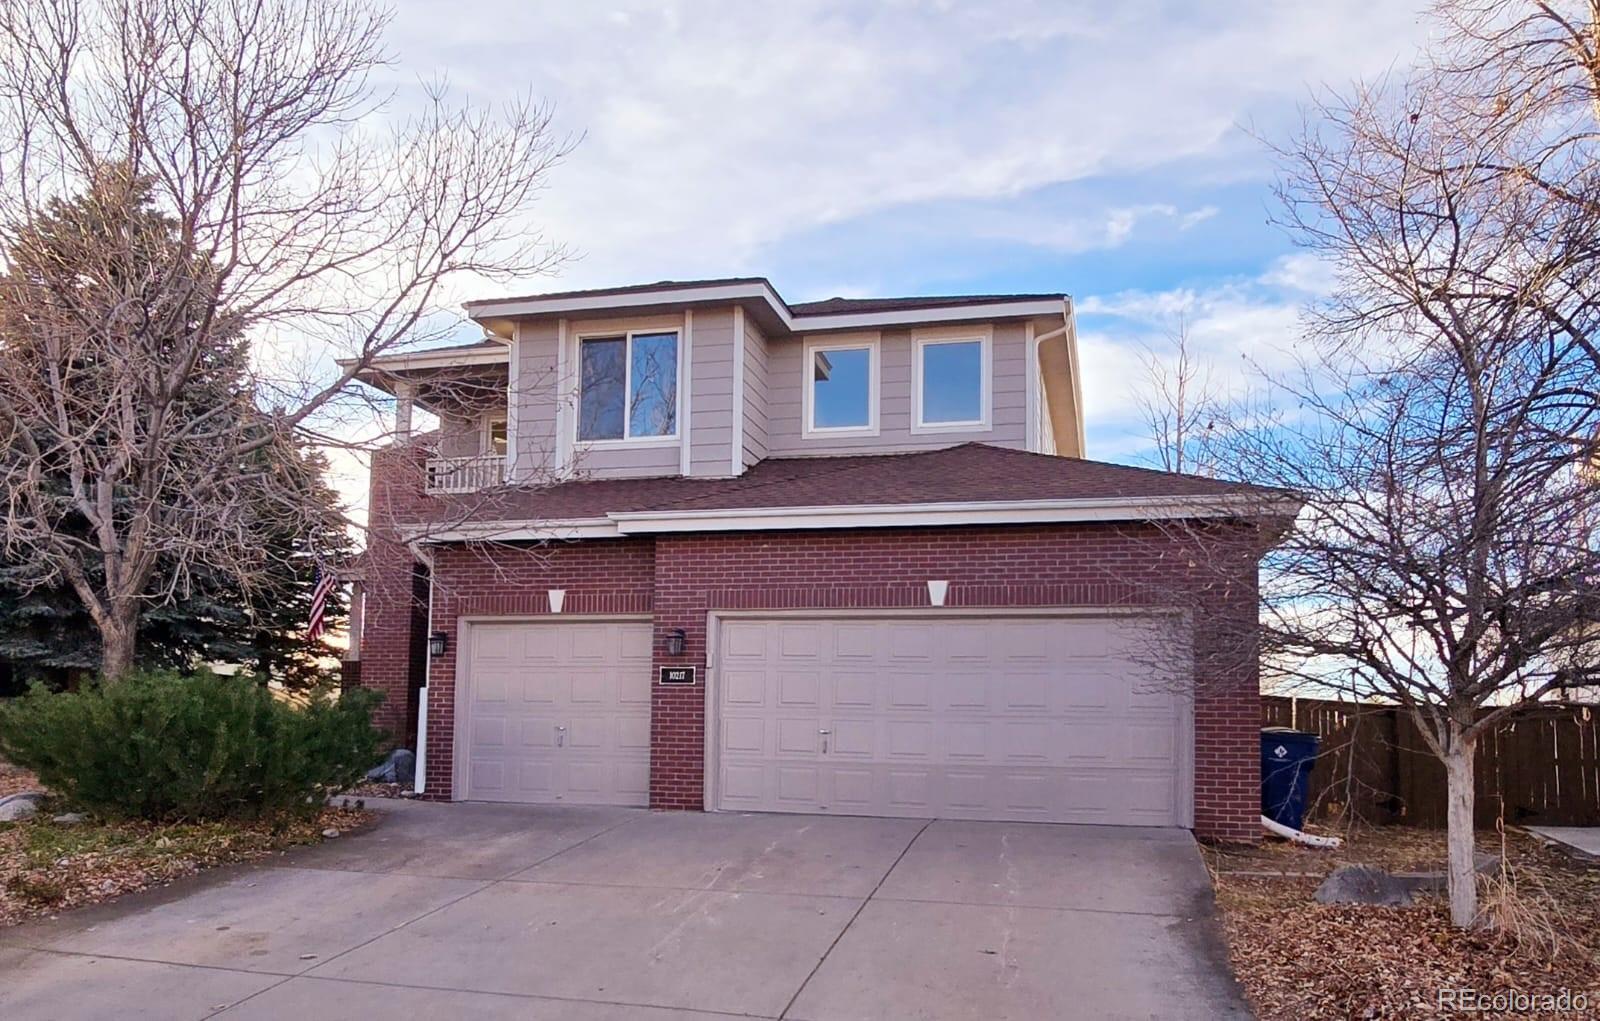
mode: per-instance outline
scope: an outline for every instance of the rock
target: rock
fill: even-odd
[[[1380,869],[1366,866],[1357,865],[1341,867],[1330,874],[1317,889],[1314,898],[1321,904],[1357,904],[1383,906],[1406,906],[1412,904],[1415,887],[1411,881],[1395,877]]]
[[[28,791],[0,798],[0,822],[14,822],[33,817],[38,812],[40,803],[47,797],[43,792]]]
[[[74,812],[69,812],[56,815],[52,818],[53,823],[64,825],[76,825],[81,824],[87,821],[87,817],[84,813]]]
[[[1413,891],[1444,892],[1448,886],[1447,873],[1442,871],[1436,871],[1397,873],[1393,878],[1409,883]],[[1501,863],[1498,855],[1485,852],[1475,852],[1475,870],[1480,875],[1493,875],[1499,872]]]
[[[368,771],[365,779],[378,783],[397,783],[402,784],[413,783],[415,778],[415,754],[408,749],[399,748],[392,751],[381,764]]]
[[[322,831],[322,837],[330,839],[340,837],[340,831],[335,828],[327,828]]]

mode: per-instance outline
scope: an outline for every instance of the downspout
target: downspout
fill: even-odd
[[[429,690],[431,680],[432,658],[431,651],[427,651],[424,660],[424,683],[419,693],[417,738],[414,761],[415,765],[413,793],[421,796],[426,791],[426,759],[428,724]],[[407,544],[413,556],[428,568],[428,585],[426,623],[426,632],[431,635],[434,597],[434,582],[435,564],[432,556],[420,542],[413,540]]]

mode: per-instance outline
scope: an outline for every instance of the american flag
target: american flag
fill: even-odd
[[[337,583],[336,575],[319,559],[316,564],[309,621],[306,634],[308,642],[316,642],[324,632],[324,619],[327,602]]]

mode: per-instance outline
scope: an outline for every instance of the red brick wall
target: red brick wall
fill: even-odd
[[[1195,829],[1212,839],[1254,841],[1259,835],[1258,675],[1254,650],[1239,639],[1252,633],[1256,613],[1254,551],[1235,552],[1226,566],[1218,562],[1221,544],[1206,542],[1204,556],[1184,549],[1185,543],[1153,526],[1019,526],[671,536],[656,539],[655,613],[657,664],[705,666],[707,614],[715,609],[927,607],[927,579],[949,580],[946,606],[1134,606],[1177,601],[1196,616]],[[705,707],[703,688],[655,687],[650,804],[664,808],[698,808],[703,804]],[[665,632],[682,627],[689,641],[685,657],[663,657]]]
[[[547,589],[566,588],[565,613],[654,613],[656,665],[705,665],[707,614],[716,609],[883,608],[928,606],[927,579],[949,580],[948,605],[1010,607],[1133,606],[1177,602],[1196,616],[1195,819],[1197,834],[1213,839],[1254,840],[1258,834],[1258,683],[1255,650],[1240,639],[1253,632],[1255,609],[1255,547],[1233,556],[1226,568],[1216,567],[1215,550],[1202,557],[1153,526],[1078,525],[1074,526],[1015,526],[670,536],[648,539],[595,540],[523,549],[442,549],[436,555],[434,629],[456,635],[460,615],[548,613]],[[703,806],[705,687],[653,686],[651,806],[695,809]],[[455,651],[432,662],[426,773],[430,795],[448,797],[451,780]],[[363,674],[388,674],[373,659],[383,655],[371,639],[363,644]],[[666,657],[666,635],[678,627],[687,634],[686,655]],[[1255,532],[1237,532],[1235,536],[1254,544]]]
[[[413,613],[412,574],[416,562],[407,548],[396,538],[392,524],[419,488],[414,477],[424,452],[418,448],[389,447],[374,454],[369,495],[367,548],[363,558],[363,613],[359,683],[385,695],[374,721],[389,733],[392,743],[405,744]]]

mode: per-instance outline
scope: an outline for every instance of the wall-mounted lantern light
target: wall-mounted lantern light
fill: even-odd
[[[666,635],[666,651],[669,656],[680,656],[684,654],[686,645],[686,632],[682,629],[673,629]]]
[[[436,631],[430,634],[428,641],[429,656],[436,658],[443,656],[447,652],[448,642],[448,634],[443,631]]]

